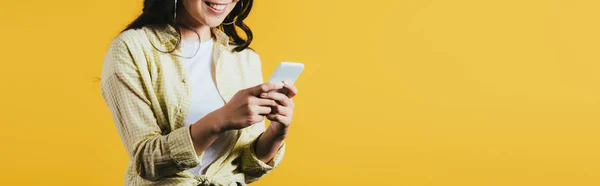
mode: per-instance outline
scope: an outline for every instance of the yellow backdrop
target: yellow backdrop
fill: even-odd
[[[400,1],[298,0],[294,1],[258,0],[249,20],[256,39],[252,45],[262,57],[265,77],[269,76],[280,60],[305,62],[307,68],[297,83],[301,93],[295,99],[297,107],[285,158],[280,167],[254,185],[378,185],[435,186],[568,186],[595,186],[600,185],[600,29],[600,0],[513,0],[493,1],[471,0],[418,0]],[[101,97],[98,80],[105,52],[111,39],[141,11],[142,0],[62,1],[4,1],[0,2],[1,61],[3,66],[0,70],[1,101],[0,164],[1,185],[121,185],[128,158],[108,110]]]

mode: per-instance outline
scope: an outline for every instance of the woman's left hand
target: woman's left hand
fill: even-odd
[[[284,84],[283,88],[277,91],[272,91],[260,94],[260,98],[271,99],[277,101],[278,105],[272,108],[272,112],[265,116],[272,122],[269,126],[269,130],[274,130],[276,137],[281,138],[286,138],[292,118],[294,106],[294,103],[292,99],[298,93],[298,89],[292,84],[285,82],[282,83]]]

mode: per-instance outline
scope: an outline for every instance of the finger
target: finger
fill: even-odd
[[[260,97],[266,99],[271,99],[276,101],[280,104],[284,106],[291,106],[292,104],[290,99],[285,95],[279,92],[273,91],[269,92],[266,92],[261,94]]]
[[[283,87],[283,84],[269,83],[265,83],[263,84],[262,84],[249,88],[250,94],[257,96],[261,94],[261,93],[268,92],[270,91],[279,89]]]
[[[256,107],[254,112],[259,115],[266,115],[271,113],[273,109],[271,108],[273,107],[258,106]]]
[[[291,108],[282,106],[280,105],[278,105],[274,107],[273,106],[271,112],[274,113],[285,116],[287,117],[292,115],[293,111]]]
[[[255,124],[256,123],[263,121],[265,117],[262,115],[254,115],[256,116],[252,116],[251,121],[251,123]]]
[[[288,125],[289,123],[287,119],[287,117],[277,114],[270,114],[266,116],[270,121],[274,121],[279,122],[283,124]]]
[[[254,104],[256,104],[260,106],[268,106],[273,107],[278,105],[278,104],[275,100],[271,99],[261,98],[257,98],[254,100]]]
[[[283,88],[287,89],[287,95],[289,98],[293,98],[296,94],[297,96],[298,90],[296,86],[295,88],[295,85],[286,81],[283,81],[284,86]]]

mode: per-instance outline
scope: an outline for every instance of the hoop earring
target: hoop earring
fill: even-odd
[[[174,5],[174,22],[176,22],[177,16],[177,4],[178,0],[173,1],[175,2]]]
[[[231,21],[233,22],[226,23],[222,23],[222,25],[231,25],[235,23],[235,20]],[[241,4],[241,8],[245,7],[244,6],[243,0],[240,0]]]

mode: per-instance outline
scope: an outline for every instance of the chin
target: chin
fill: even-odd
[[[206,25],[210,27],[217,27],[221,25],[222,23],[222,21],[208,21]]]
[[[211,27],[217,27],[221,25],[223,23],[224,19],[220,19],[216,18],[214,19],[205,19],[202,21],[200,22],[204,25]]]

